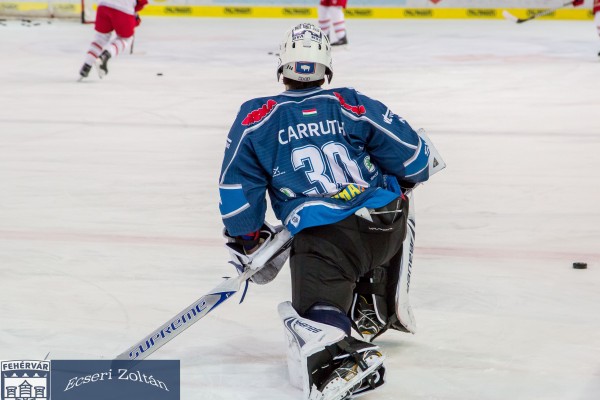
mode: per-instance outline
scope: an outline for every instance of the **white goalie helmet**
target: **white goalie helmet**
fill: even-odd
[[[295,26],[286,32],[284,39],[280,46],[279,64],[277,71],[277,80],[279,80],[280,75],[296,81],[305,82],[322,80],[326,75],[330,83],[333,75],[331,52],[331,47],[328,36],[323,33],[319,28],[312,24],[308,23],[302,23]]]

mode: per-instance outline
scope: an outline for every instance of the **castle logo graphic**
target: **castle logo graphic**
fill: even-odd
[[[50,400],[50,361],[20,360],[2,361],[0,364],[0,375],[1,385],[0,400]]]

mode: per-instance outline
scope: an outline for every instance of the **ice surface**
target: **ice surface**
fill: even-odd
[[[592,22],[533,21],[520,26],[506,21],[384,21],[350,20],[347,24],[351,45],[334,51],[334,86],[352,86],[384,102],[416,128],[425,127],[449,166],[417,191],[417,248],[411,295],[418,326],[416,336],[391,332],[380,341],[387,355],[388,382],[373,399],[597,400],[600,396],[600,138],[600,44]],[[9,20],[0,29],[0,359],[79,358],[114,357],[232,273],[220,233],[217,181],[227,132],[242,101],[282,91],[275,79],[276,53],[280,37],[294,20],[145,19],[136,35],[134,54],[111,59],[109,76],[100,82],[94,71],[86,81],[77,84],[77,74],[93,33],[92,26],[66,22],[26,26]],[[155,358],[182,360],[182,399],[222,400],[255,399],[300,399],[300,393],[287,384],[282,327],[275,306],[290,296],[289,272],[285,270],[273,284],[252,288],[242,306],[232,299],[156,353]],[[572,270],[573,261],[588,261],[588,270]]]

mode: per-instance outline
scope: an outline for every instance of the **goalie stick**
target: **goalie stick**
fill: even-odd
[[[201,297],[178,313],[154,331],[116,357],[115,360],[143,360],[209,313],[225,301],[232,297],[250,277],[256,273],[260,268],[253,269],[249,268],[235,278],[228,278],[205,295]],[[278,256],[290,247],[293,239],[287,229],[278,234],[270,248],[265,248],[265,252],[258,255],[252,263],[258,265],[263,265],[270,260]]]
[[[505,19],[518,23],[523,23],[534,19],[540,17],[550,14],[558,10],[573,4],[573,1],[569,1],[557,7],[541,11],[526,18],[519,18],[515,16],[506,10],[505,9],[502,13]]]

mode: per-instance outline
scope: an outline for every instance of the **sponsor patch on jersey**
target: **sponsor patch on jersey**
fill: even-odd
[[[337,193],[336,194],[332,196],[332,198],[344,200],[350,200],[365,191],[365,187],[359,186],[355,184],[349,184]]]
[[[372,173],[375,171],[375,167],[372,163],[369,156],[366,156],[363,162],[368,171],[368,172]]]
[[[281,192],[285,195],[290,198],[292,198],[296,197],[296,195],[291,189],[283,187],[283,188],[280,189],[280,193]]]
[[[315,72],[316,67],[316,63],[312,62],[296,62],[295,65],[295,72],[301,74],[314,74]]]
[[[314,108],[310,109],[302,110],[303,117],[304,116],[312,116],[317,115],[317,110]]]
[[[273,109],[277,103],[274,99],[269,99],[264,105],[259,108],[248,113],[242,122],[242,125],[247,126],[258,122],[265,118]]]
[[[300,222],[300,216],[297,214],[294,214],[290,220],[290,223],[295,227],[297,228],[299,226]]]
[[[334,95],[338,98],[342,107],[347,110],[359,116],[366,113],[366,108],[362,105],[352,105],[347,103],[340,93],[334,91]]]

